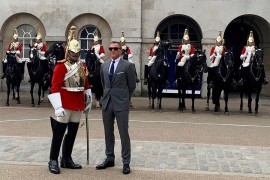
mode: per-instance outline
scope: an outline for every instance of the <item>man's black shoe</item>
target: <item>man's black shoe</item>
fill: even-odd
[[[82,166],[79,164],[74,163],[72,159],[73,158],[61,158],[61,165],[59,165],[63,168],[76,169],[82,169]]]
[[[125,164],[123,165],[123,169],[122,173],[125,174],[130,174],[131,171],[130,168],[129,164]]]
[[[49,164],[48,168],[49,166],[49,171],[54,174],[60,174],[60,169],[58,165],[58,162],[55,160],[51,160],[47,163]]]
[[[113,161],[111,161],[106,158],[103,162],[103,163],[100,164],[96,166],[97,171],[98,170],[102,169],[106,169],[106,168],[115,166],[115,162]]]
[[[4,79],[6,77],[4,73],[1,77],[1,79]]]

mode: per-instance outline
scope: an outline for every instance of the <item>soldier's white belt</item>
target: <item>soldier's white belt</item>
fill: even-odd
[[[77,92],[84,91],[84,87],[62,87],[62,89],[66,89],[68,91],[73,92]]]

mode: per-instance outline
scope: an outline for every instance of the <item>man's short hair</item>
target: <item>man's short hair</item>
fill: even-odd
[[[119,48],[121,48],[121,43],[117,41],[111,41],[110,45],[111,44],[118,44]]]

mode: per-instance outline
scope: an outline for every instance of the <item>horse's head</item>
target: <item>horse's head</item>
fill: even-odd
[[[258,66],[261,66],[263,63],[263,50],[261,49],[256,49],[254,56],[252,60],[257,63]]]
[[[233,69],[234,65],[234,58],[232,49],[229,50],[225,52],[221,61],[221,63],[223,63],[226,67],[226,69],[231,70]]]
[[[207,60],[205,52],[206,52],[205,48],[203,51],[198,51],[200,52],[196,53],[197,59],[197,65],[199,69],[200,67],[200,70],[204,70],[202,71],[206,72],[207,66],[206,60]]]
[[[55,60],[60,60],[64,59],[65,55],[65,51],[63,46],[61,45],[64,43],[60,42],[55,42],[54,44],[50,46],[50,48],[45,52],[45,56],[48,60],[50,57],[54,57],[57,59]]]
[[[17,53],[13,52],[6,52],[7,64],[8,67],[13,67],[16,63],[16,59],[15,54]]]
[[[29,52],[29,56],[30,62],[37,62],[39,60],[38,56],[38,52],[37,47],[32,47],[29,43],[29,49],[30,47]]]

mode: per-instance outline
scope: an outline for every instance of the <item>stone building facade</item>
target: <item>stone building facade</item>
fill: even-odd
[[[201,50],[205,49],[208,57],[211,46],[215,44],[215,40],[220,29],[227,48],[233,48],[235,56],[235,64],[241,65],[239,58],[241,49],[246,43],[249,31],[253,30],[256,45],[264,48],[264,62],[267,78],[270,79],[270,16],[268,8],[270,5],[270,0],[161,0],[105,0],[101,1],[93,0],[68,0],[62,1],[58,0],[34,1],[33,0],[25,1],[14,0],[12,1],[2,1],[0,8],[1,12],[0,23],[0,58],[4,60],[6,50],[12,39],[14,28],[18,29],[19,35],[19,41],[23,43],[24,49],[22,55],[23,59],[27,59],[29,49],[28,44],[34,42],[36,33],[39,29],[48,48],[53,42],[58,41],[65,42],[69,28],[73,25],[77,26],[78,33],[77,38],[81,41],[83,49],[87,49],[93,41],[94,32],[98,30],[100,37],[100,42],[104,45],[106,54],[105,60],[109,55],[108,50],[109,42],[113,40],[119,40],[122,31],[124,31],[127,44],[131,49],[136,68],[141,80],[136,89],[136,95],[142,95],[147,91],[146,86],[142,85],[144,73],[144,65],[147,64],[149,51],[154,41],[155,34],[159,31],[161,35],[161,39],[172,39],[173,45],[168,56],[169,61],[173,63],[175,56],[177,47],[181,42],[185,28],[189,29],[191,42],[197,50]],[[203,74],[203,85],[198,89],[202,97],[206,97],[206,80],[207,74]],[[27,70],[26,72],[22,88],[28,91],[28,79]],[[270,95],[270,85],[263,87],[262,94]],[[5,80],[1,80],[0,89],[5,91]]]

